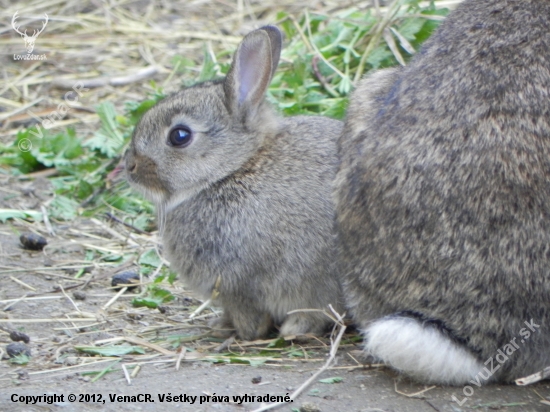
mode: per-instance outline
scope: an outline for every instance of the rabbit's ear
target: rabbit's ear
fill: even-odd
[[[243,107],[252,108],[256,107],[262,100],[278,64],[281,48],[282,39],[280,31],[275,26],[265,26],[248,34],[243,40],[239,46],[225,81],[224,88],[230,110],[234,113]]]
[[[272,78],[278,66],[282,45],[282,35],[280,31],[277,27],[269,25],[265,25],[259,29],[264,31],[268,34],[270,42],[271,53],[272,57],[271,62],[272,67],[271,72],[271,76]]]

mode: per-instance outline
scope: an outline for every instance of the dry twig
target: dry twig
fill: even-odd
[[[319,375],[329,368],[335,359],[340,342],[344,334],[346,327],[343,319],[343,315],[338,314],[329,304],[330,308],[337,320],[337,325],[336,323],[334,332],[338,326],[339,329],[338,334],[332,342],[329,357],[323,366],[313,375],[290,395],[290,400],[294,400],[317,379]],[[261,412],[273,409],[286,404],[286,402],[276,402],[260,407],[252,412]]]

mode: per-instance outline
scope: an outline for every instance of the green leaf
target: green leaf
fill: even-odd
[[[422,28],[426,22],[426,19],[420,18],[411,18],[405,20],[399,27],[399,33],[408,40],[411,41],[416,40],[416,34],[421,31]]]
[[[91,381],[92,383],[95,382],[104,376],[104,375],[113,371],[112,368],[122,361],[122,359],[120,359],[110,364],[112,365],[109,365],[97,374]]]
[[[42,213],[30,210],[3,209],[0,209],[0,221],[5,224],[6,220],[15,218],[26,219],[30,218],[36,221],[42,221],[43,217]]]
[[[382,45],[375,48],[371,53],[367,59],[367,63],[371,65],[373,69],[377,69],[383,66],[383,62],[389,59],[393,59],[393,54],[386,45]]]
[[[125,109],[128,115],[128,119],[127,122],[129,126],[135,126],[141,118],[145,112],[155,105],[156,103],[164,98],[164,94],[155,94],[150,98],[139,103],[137,102],[129,102],[131,101],[125,103]]]
[[[121,345],[113,345],[101,347],[87,346],[75,346],[75,349],[81,352],[96,355],[108,357],[115,356],[121,356],[129,354],[143,354],[145,353],[144,349],[140,347],[125,344]]]
[[[157,300],[147,297],[143,297],[141,298],[134,298],[132,301],[132,305],[135,307],[146,307],[152,309],[157,309],[162,303]]]
[[[328,108],[324,110],[321,114],[324,116],[330,117],[336,119],[344,119],[345,115],[348,104],[348,99],[342,98],[338,98],[334,99],[331,99],[331,104],[329,105],[327,104]]]
[[[162,262],[155,249],[151,249],[141,255],[138,262],[141,265],[147,265],[156,268],[161,265]]]
[[[44,129],[39,126],[37,127],[32,127],[24,131],[19,132],[17,135],[16,142],[13,144],[19,149],[20,145],[26,140],[30,141],[33,148],[42,143],[40,139],[44,133]],[[20,170],[24,173],[32,172],[39,169],[41,165],[40,164],[34,155],[32,149],[30,151],[26,151],[18,150],[18,154],[21,161],[20,165]]]
[[[173,284],[178,277],[178,274],[174,272],[170,271],[169,272],[168,281],[170,285],[174,285]]]
[[[279,338],[275,340],[274,340],[267,345],[268,348],[284,348],[288,346],[289,346],[289,342],[287,341],[282,337]]]
[[[251,366],[258,366],[262,365],[266,363],[266,359],[265,359],[247,358],[248,362]]]
[[[97,113],[100,118],[102,125],[102,129],[111,137],[117,140],[121,141],[122,137],[118,130],[118,123],[116,120],[116,111],[114,106],[109,100],[100,104],[97,108]]]
[[[175,299],[171,292],[160,287],[156,285],[148,287],[147,293],[143,296],[132,299],[132,305],[136,307],[147,307],[153,309],[155,309],[162,305],[171,301]]]
[[[220,74],[220,68],[218,63],[215,58],[209,51],[206,44],[203,49],[203,57],[204,55],[203,65],[199,77],[198,81],[201,82],[213,79]]]
[[[107,262],[118,262],[122,260],[123,258],[124,257],[118,254],[110,253],[109,254],[103,255],[101,259],[102,261]]]
[[[296,29],[290,18],[288,13],[284,11],[281,11],[277,13],[276,17],[276,21],[282,22],[279,25],[279,27],[283,32],[285,36],[285,38],[289,39],[293,39],[296,34]]]
[[[304,357],[304,353],[302,350],[298,349],[296,350],[294,350],[287,353],[285,354],[290,358],[300,358]]]
[[[79,179],[76,187],[77,191],[76,190],[76,195],[78,199],[84,199],[91,195],[93,193],[94,187],[84,179]]]
[[[187,69],[196,67],[196,63],[195,61],[184,56],[179,55],[175,55],[171,60],[171,64],[174,66],[174,70],[178,73],[184,73]]]
[[[85,142],[84,146],[88,147],[94,150],[98,150],[103,154],[109,158],[115,157],[120,151],[124,143],[124,138],[119,129],[120,127],[116,119],[116,112],[114,106],[111,102],[107,101],[100,104],[97,108],[97,113],[101,121],[101,129],[95,133],[93,137]]]
[[[54,199],[50,204],[49,211],[50,215],[55,218],[60,220],[64,220],[68,221],[73,219],[78,215],[77,210],[80,204],[74,200],[62,195],[57,195]]]
[[[51,131],[43,129],[43,137],[38,141],[34,142],[31,152],[35,159],[41,164],[47,167],[56,167],[73,164],[75,159],[83,154],[83,149],[74,129],[69,128],[63,133],[53,134]]]
[[[20,354],[15,356],[9,359],[10,363],[21,365],[26,365],[30,361],[30,357],[29,356],[22,353]]]
[[[339,383],[343,381],[343,378],[341,377],[331,377],[329,378],[321,379],[317,382],[328,384]]]
[[[264,364],[272,358],[264,357],[252,357],[254,356],[249,357],[241,356],[225,355],[215,356],[216,357],[207,358],[206,360],[213,363],[218,363],[241,364],[245,364],[253,366],[259,366]]]

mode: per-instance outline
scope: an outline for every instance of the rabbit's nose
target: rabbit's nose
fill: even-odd
[[[125,167],[128,173],[136,173],[138,164],[137,155],[135,148],[131,147],[130,147],[124,152]]]
[[[127,156],[126,163],[126,168],[129,173],[135,173],[135,172],[137,168],[137,160],[136,162],[135,158],[128,158]]]

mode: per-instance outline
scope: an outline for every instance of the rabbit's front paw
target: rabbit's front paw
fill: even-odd
[[[256,339],[265,338],[272,329],[273,327],[273,320],[269,313],[251,310],[250,312],[234,312],[230,315],[238,335],[241,339],[251,341]]]
[[[212,329],[210,333],[211,336],[224,339],[228,338],[235,333],[235,328],[232,321],[227,314],[227,312],[223,312],[225,313],[220,317],[210,320],[208,324]]]

